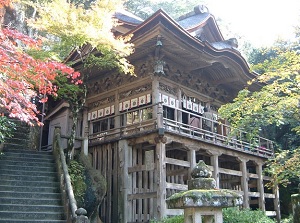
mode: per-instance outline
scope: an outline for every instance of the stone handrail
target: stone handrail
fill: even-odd
[[[68,167],[67,167],[65,155],[61,144],[61,131],[60,127],[55,127],[54,133],[53,144],[53,152],[55,156],[58,169],[58,171],[60,178],[60,184],[61,190],[63,193],[63,204],[65,208],[65,211],[68,223],[88,223],[89,221],[87,216],[86,215],[87,213],[85,209],[81,208],[77,208],[77,203],[75,199],[71,182],[70,176],[68,172]]]

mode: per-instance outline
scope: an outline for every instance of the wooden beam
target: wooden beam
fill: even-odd
[[[243,175],[242,171],[232,170],[223,168],[219,168],[219,173],[228,174],[228,175],[241,176]]]
[[[266,193],[264,194],[265,198],[275,199],[273,198],[275,198],[275,194]]]
[[[171,158],[167,158],[166,156],[165,161],[165,163],[174,165],[186,167],[190,167],[190,162],[176,159]]]
[[[249,197],[260,197],[260,193],[258,192],[248,192]]]
[[[188,169],[178,169],[174,170],[167,170],[166,175],[167,176],[185,175],[185,177],[188,173]]]
[[[237,77],[227,77],[226,79],[222,78],[217,80],[215,80],[211,83],[215,86],[217,86],[221,84],[230,83],[238,81],[241,81],[241,78]]]
[[[142,192],[144,193],[128,194],[127,199],[130,200],[144,199],[151,198],[156,198],[157,194],[157,192]],[[126,206],[125,208],[127,208]]]
[[[188,190],[188,186],[186,185],[174,183],[168,183],[167,181],[166,186],[166,188],[170,189],[181,190],[183,191]]]
[[[138,166],[128,167],[128,173],[138,172],[147,171],[154,170],[155,168],[154,166],[148,165],[140,165]]]

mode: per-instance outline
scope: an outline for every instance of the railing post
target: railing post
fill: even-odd
[[[82,208],[77,208],[77,204],[74,195],[70,176],[68,172],[68,168],[66,162],[64,152],[62,148],[61,141],[61,131],[60,127],[55,127],[53,139],[53,151],[55,155],[58,165],[61,176],[61,183],[63,183],[62,188],[65,192],[65,200],[67,201],[64,205],[64,206],[68,206],[67,215],[67,221],[70,222],[70,220],[74,223],[89,223],[86,210]]]
[[[163,108],[162,103],[158,103],[157,116],[157,126],[158,130],[159,128],[163,128]]]
[[[87,211],[83,208],[80,208],[75,211],[75,212],[77,216],[76,217],[74,223],[89,223],[89,220],[87,216],[85,215],[87,215]]]

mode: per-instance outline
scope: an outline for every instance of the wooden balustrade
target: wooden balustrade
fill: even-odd
[[[230,126],[225,124],[220,120],[209,119],[204,117],[182,109],[174,108],[176,114],[187,117],[185,121],[176,117],[173,119],[163,117],[162,107],[160,103],[154,105],[150,105],[124,112],[122,114],[106,117],[95,121],[101,122],[103,120],[110,118],[114,119],[118,116],[120,117],[117,119],[121,121],[119,127],[109,128],[102,131],[91,133],[89,136],[89,141],[91,145],[101,142],[109,141],[115,138],[124,138],[130,136],[158,131],[159,128],[163,128],[166,132],[170,132],[188,137],[191,137],[197,140],[208,142],[224,147],[267,158],[273,157],[274,153],[273,142],[265,138],[258,136],[247,140],[247,132],[240,130],[233,130]],[[143,111],[152,108],[152,111],[158,111],[157,115],[152,115],[149,117],[142,117]],[[133,112],[137,116],[135,121],[130,120],[131,123],[127,122],[126,117],[128,116],[132,117]],[[188,122],[193,118],[197,118],[199,125],[194,126]],[[233,136],[232,132],[236,133]],[[159,107],[156,109],[153,107]],[[151,117],[156,117],[155,119]]]

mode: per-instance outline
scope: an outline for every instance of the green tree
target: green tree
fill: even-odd
[[[9,0],[0,0],[0,86],[0,109],[1,113],[0,120],[0,142],[4,142],[5,138],[10,136],[10,131],[13,127],[12,123],[3,116],[2,113],[12,118],[20,120],[30,125],[42,125],[39,119],[40,112],[37,106],[39,102],[44,103],[47,99],[47,95],[56,95],[56,88],[52,83],[58,73],[67,78],[78,75],[73,69],[49,57],[36,57],[39,53],[32,54],[32,52],[42,52],[41,40],[34,39],[20,32],[12,26],[8,14],[14,14],[13,2]]]
[[[90,67],[96,67],[101,70],[117,69],[121,72],[126,73],[133,74],[133,66],[128,62],[126,58],[132,51],[132,45],[128,43],[129,37],[115,37],[112,31],[113,27],[117,25],[117,21],[113,17],[116,10],[122,7],[122,1],[116,0],[94,1],[90,4],[76,4],[79,2],[70,2],[63,0],[52,0],[54,1],[31,4],[37,10],[38,16],[36,20],[30,20],[30,25],[41,33],[45,32],[48,43],[45,47],[52,56],[61,60],[67,56],[70,51],[80,56],[80,61],[82,64],[82,70],[87,71]],[[72,114],[73,124],[70,138],[68,141],[68,149],[71,155],[74,146],[78,115],[85,103],[86,93],[86,89],[85,82],[88,77],[81,74],[80,84],[76,85],[71,81],[63,77],[58,77],[55,83],[59,86],[58,93],[58,98],[68,101]],[[84,47],[86,53],[81,52]],[[88,72],[81,72],[86,74]]]
[[[203,3],[199,3],[199,1],[195,0],[175,0],[177,1],[168,0],[164,1],[160,0],[155,1],[147,0],[138,1],[134,0],[129,0],[124,3],[124,5],[127,10],[140,17],[144,19],[148,18],[150,16],[155,12],[160,9],[162,9],[166,12],[173,18],[176,19],[180,16],[193,10],[193,7],[198,5],[200,4],[204,4],[205,6],[205,1],[200,1]]]
[[[299,99],[300,101],[300,54],[288,47],[284,49],[276,48],[276,51],[270,51],[271,56],[259,60],[258,64],[253,66],[253,69],[262,69],[264,73],[259,75],[248,84],[258,84],[261,86],[260,91],[252,92],[247,88],[241,91],[232,103],[222,106],[219,111],[222,117],[228,119],[232,126],[236,128],[242,128],[249,132],[250,137],[262,133],[265,128],[273,127],[279,129],[291,129],[294,135],[299,136],[300,132]],[[300,178],[298,165],[294,164],[300,161],[299,156],[299,149],[293,149],[300,145],[296,145],[292,150],[278,152],[275,157],[269,165],[269,171],[274,175],[273,183],[286,185],[288,181],[294,177]]]

